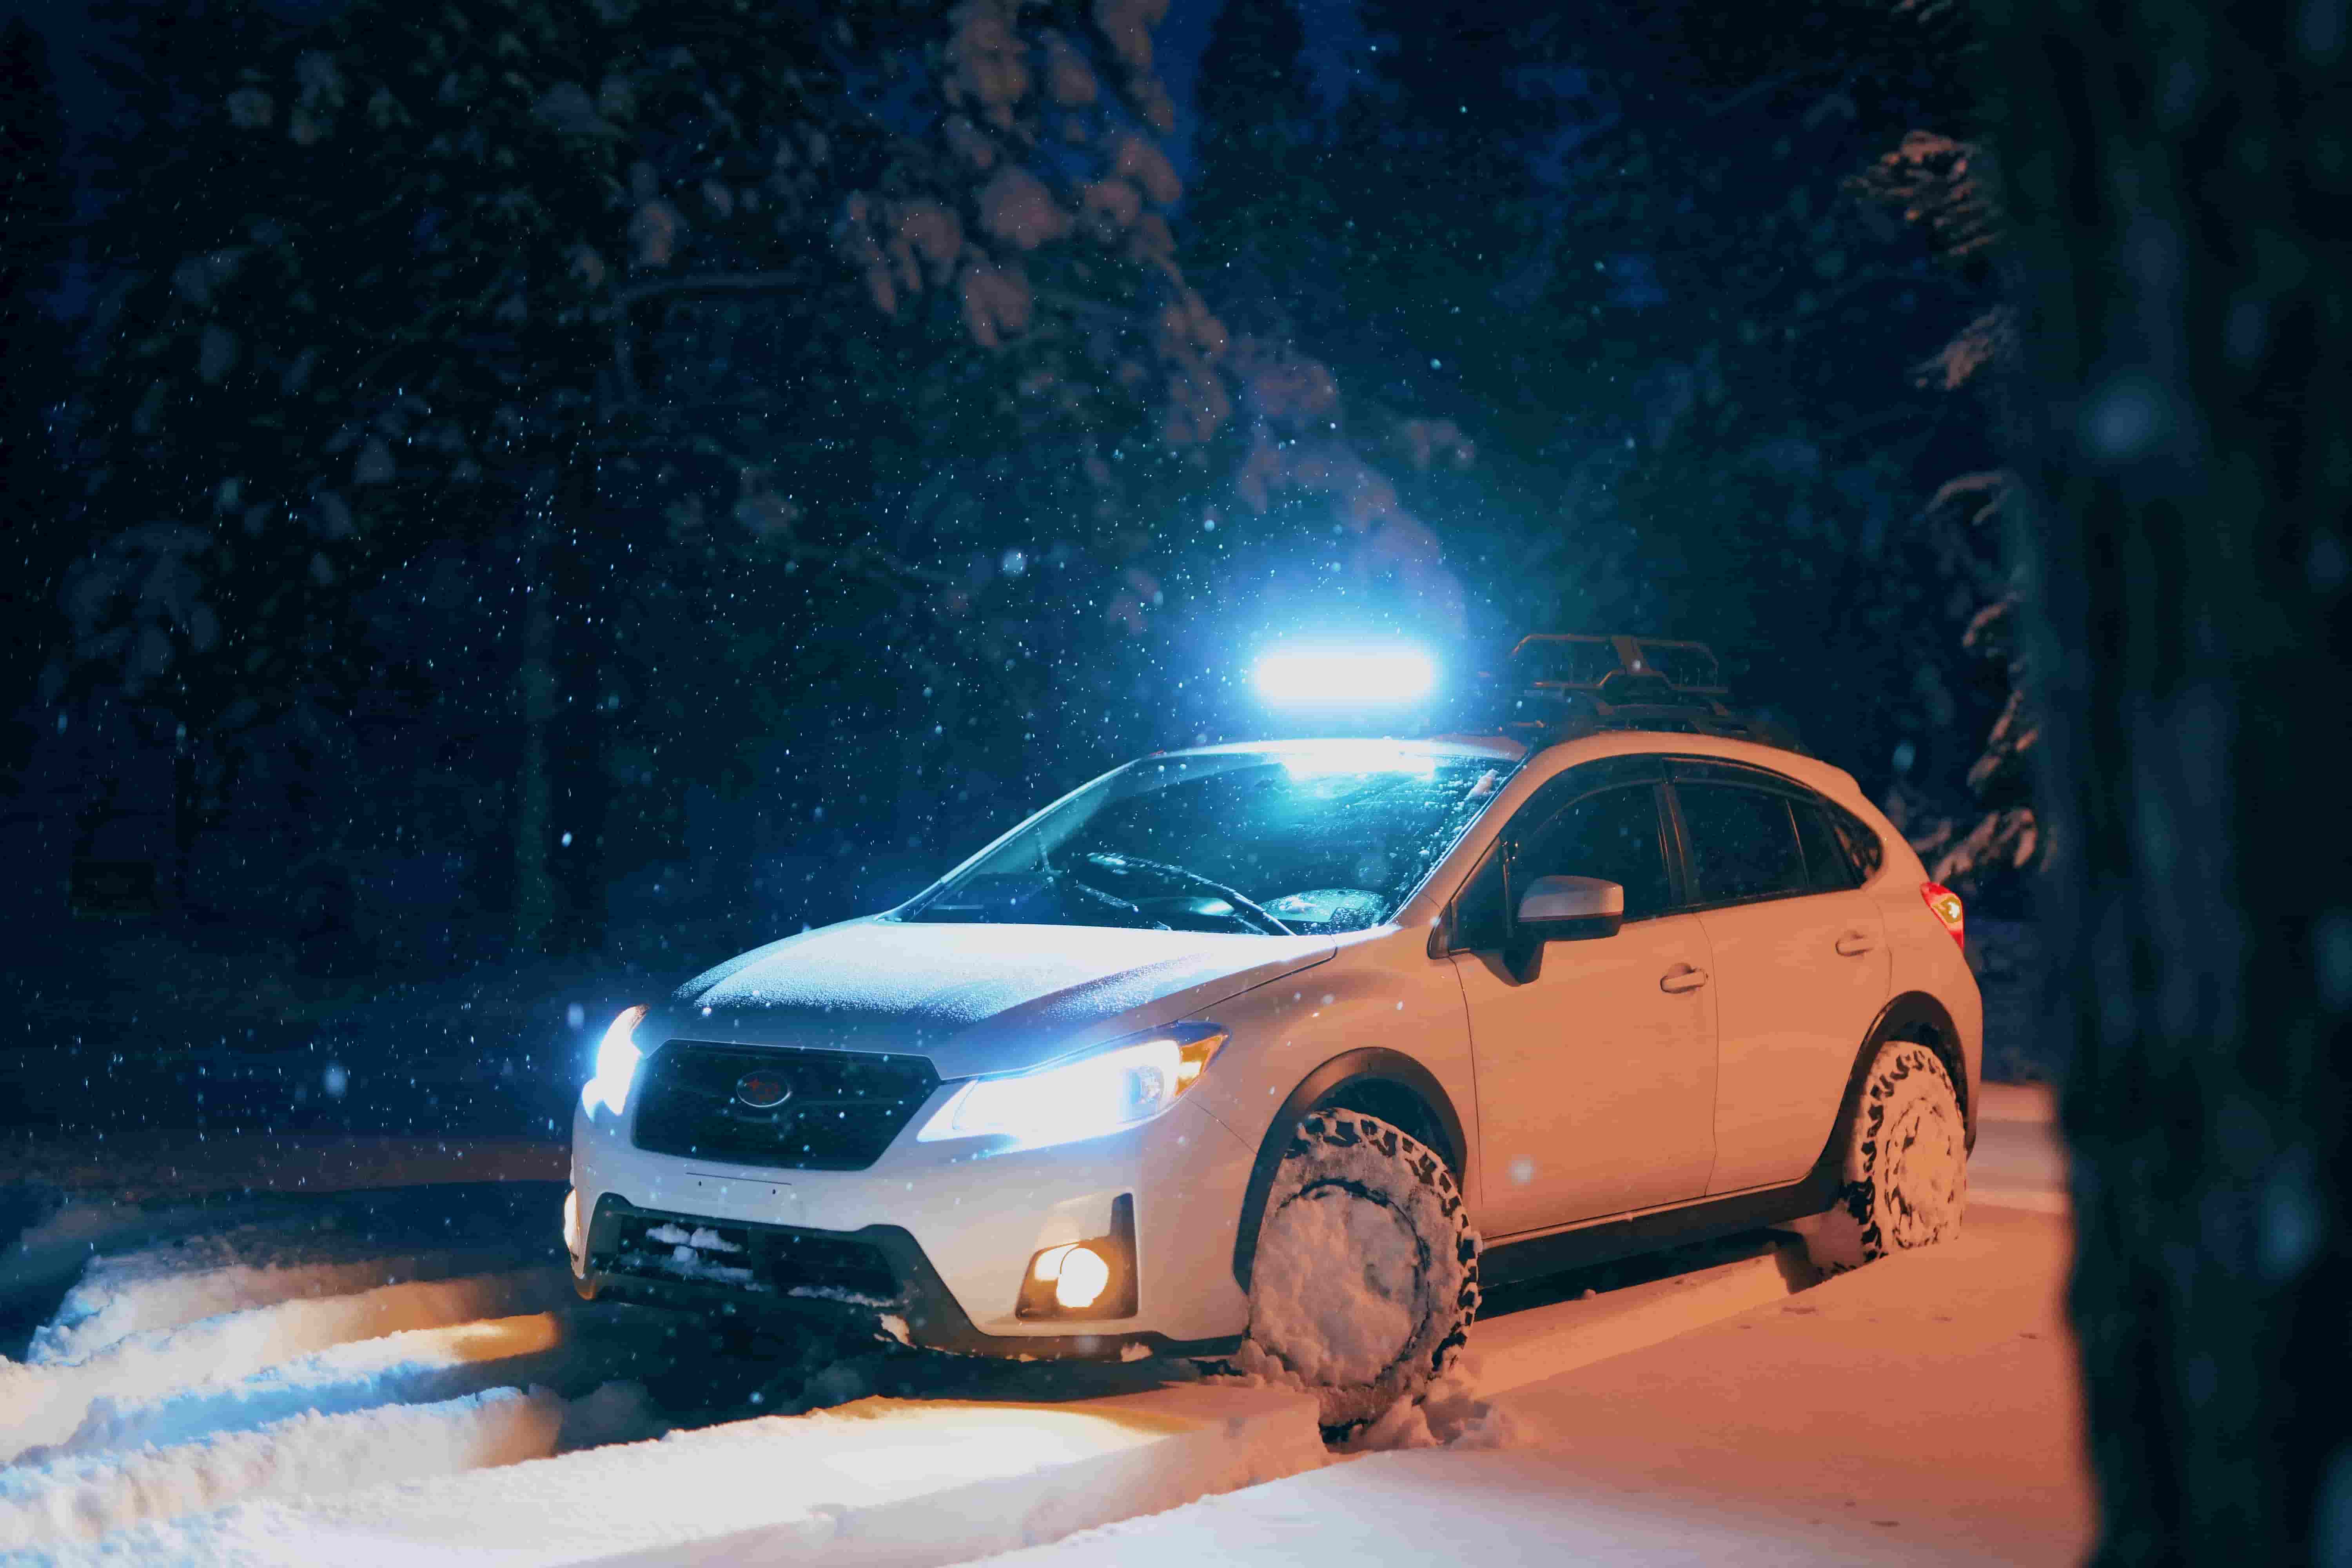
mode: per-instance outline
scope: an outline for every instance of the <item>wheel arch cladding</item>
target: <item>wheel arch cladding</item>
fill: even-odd
[[[1943,1065],[1960,1104],[1967,1146],[1972,1150],[1978,1131],[1977,1112],[1967,1077],[1958,1030],[1948,1009],[1931,994],[1917,991],[1905,993],[1890,1000],[1864,1038],[1850,1074],[1849,1084],[1822,1156],[1824,1163],[1836,1160],[1857,1109],[1864,1080],[1880,1048],[1892,1040],[1906,1040],[1927,1046]]]
[[[1311,1110],[1341,1108],[1373,1116],[1416,1138],[1444,1160],[1460,1185],[1465,1179],[1465,1140],[1459,1114],[1443,1086],[1423,1065],[1404,1054],[1375,1047],[1344,1052],[1318,1067],[1297,1085],[1263,1130],[1236,1231],[1234,1261],[1234,1279],[1245,1294],[1250,1287],[1252,1264],[1265,1205],[1292,1131]]]

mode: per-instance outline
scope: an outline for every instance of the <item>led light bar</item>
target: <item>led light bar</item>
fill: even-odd
[[[1275,651],[1260,657],[1254,670],[1254,685],[1261,700],[1271,705],[1289,707],[1395,707],[1413,704],[1428,698],[1436,689],[1439,675],[1433,658],[1421,648],[1394,645]]]

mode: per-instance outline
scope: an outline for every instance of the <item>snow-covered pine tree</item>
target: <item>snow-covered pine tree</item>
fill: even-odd
[[[1905,824],[1937,879],[1969,893],[1993,889],[2013,902],[2021,879],[2045,863],[2053,847],[2033,809],[2031,753],[2039,731],[2021,640],[2015,634],[2019,584],[2005,565],[2008,531],[2018,525],[2012,475],[1986,468],[1954,478],[1940,486],[1920,515],[1934,539],[1938,574],[1971,592],[1977,604],[1960,640],[2000,692],[1998,715],[1966,777],[1976,808],[1971,821],[1919,815]],[[1914,372],[1922,388],[1968,398],[1973,420],[1996,430],[2004,419],[2004,380],[2014,374],[2018,348],[2012,312],[1999,298],[1995,280],[2006,228],[1987,149],[1938,131],[1914,129],[1880,154],[1851,183],[1858,195],[1901,218],[1922,236],[1932,253],[1975,297],[1948,342]],[[1958,19],[1940,10],[1927,18],[1923,30],[1940,43],[1947,68],[1958,72],[1969,49]],[[1933,805],[1932,795],[1897,780],[1898,799]]]
[[[525,945],[550,941],[557,841],[601,844],[604,824],[562,814],[609,793],[558,777],[582,720],[631,698],[584,762],[656,795],[735,771],[814,679],[931,686],[942,647],[989,676],[971,684],[985,712],[1034,708],[1036,690],[1006,693],[1005,658],[1036,651],[1021,624],[959,625],[975,589],[968,562],[1050,553],[1040,532],[1118,558],[1224,416],[1213,321],[1185,287],[1160,211],[1178,193],[1158,142],[1171,111],[1150,65],[1150,4],[1025,7],[1019,23],[985,0],[940,15],[879,2],[814,12],[714,0],[660,6],[460,4],[427,14],[363,1],[313,26],[235,3],[143,31],[98,256],[110,268],[88,394],[98,455],[83,511],[93,539],[66,595],[76,634],[59,669],[165,704],[205,756],[215,800],[255,727],[298,710],[328,726],[384,671],[363,622],[372,592],[451,541],[469,550],[510,664],[512,908]],[[661,625],[665,604],[699,631],[698,659],[614,642],[614,624]],[[407,674],[419,691],[461,689],[422,658]],[[720,694],[704,678],[714,657],[737,676]],[[919,637],[876,637],[876,611]]]

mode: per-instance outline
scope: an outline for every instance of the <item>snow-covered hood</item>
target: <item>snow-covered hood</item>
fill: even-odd
[[[1060,926],[900,922],[872,917],[810,931],[743,954],[695,978],[639,1026],[642,1045],[687,1038],[923,1055],[944,1079],[1021,1069],[1126,1033],[1193,1016],[1244,991],[1324,962],[1336,951],[1331,939]]]

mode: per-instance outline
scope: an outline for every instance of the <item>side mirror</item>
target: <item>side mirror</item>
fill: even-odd
[[[1599,939],[1616,935],[1622,925],[1624,901],[1622,886],[1604,879],[1573,876],[1550,876],[1535,879],[1519,900],[1514,931],[1506,958],[1514,977],[1524,983],[1538,974],[1543,946],[1549,942]]]
[[[1619,931],[1623,919],[1624,897],[1622,886],[1602,879],[1574,876],[1549,876],[1534,879],[1517,905],[1517,925],[1528,934],[1541,942],[1611,937]]]

